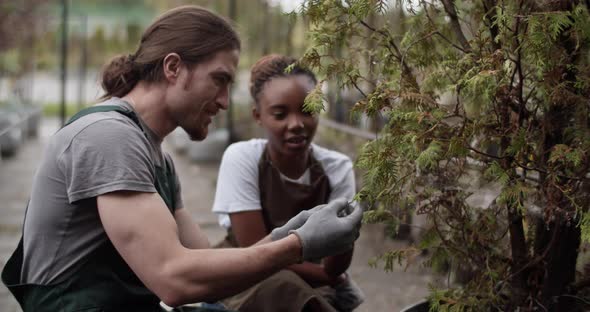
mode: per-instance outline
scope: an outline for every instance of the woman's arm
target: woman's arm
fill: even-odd
[[[268,234],[261,211],[246,211],[230,214],[230,218],[232,226],[232,230],[239,247],[247,247],[256,244]],[[314,287],[337,284],[340,280],[340,274],[334,275],[329,275],[322,265],[309,262],[305,262],[300,264],[293,264],[287,268],[296,273],[309,284]],[[338,260],[343,257],[337,256]]]
[[[330,256],[323,259],[324,270],[328,276],[333,278],[338,277],[344,273],[350,266],[353,254],[353,248],[351,250],[340,255]]]
[[[294,264],[289,266],[288,269],[296,273],[309,284],[313,287],[328,286],[334,286],[338,284],[344,280],[344,276],[342,274],[335,276],[331,276],[327,274],[323,265],[310,262],[306,262],[299,264]]]
[[[269,234],[264,223],[264,221],[261,210],[257,210],[253,211],[243,211],[229,214],[232,232],[237,242],[239,247],[247,247],[255,244]]]

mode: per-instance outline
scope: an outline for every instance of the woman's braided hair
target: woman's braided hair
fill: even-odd
[[[271,54],[262,57],[254,64],[251,70],[250,87],[250,93],[256,104],[258,104],[259,96],[265,84],[273,78],[278,77],[283,77],[295,75],[306,75],[316,84],[317,80],[313,72],[299,64],[295,58],[276,54]],[[289,72],[285,71],[291,64],[295,64],[291,67]]]

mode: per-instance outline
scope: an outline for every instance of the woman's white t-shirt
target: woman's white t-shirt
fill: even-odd
[[[224,153],[220,166],[213,209],[218,216],[219,224],[226,229],[231,226],[229,214],[244,211],[250,211],[261,210],[258,164],[267,143],[267,139],[251,139],[251,140],[235,143],[229,146]],[[330,184],[331,191],[330,200],[342,197],[351,201],[355,193],[355,180],[352,168],[352,162],[349,157],[341,153],[321,147],[312,143],[311,147],[313,156],[322,166]],[[283,176],[284,179],[304,184],[309,184],[309,169],[298,179],[293,180]],[[305,207],[309,210],[314,207]]]

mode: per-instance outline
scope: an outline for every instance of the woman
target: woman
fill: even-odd
[[[255,120],[265,131],[268,139],[255,139],[230,145],[224,154],[220,169],[213,211],[218,214],[220,225],[229,231],[223,246],[246,247],[252,245],[301,211],[340,197],[351,200],[355,193],[355,183],[351,160],[347,156],[311,143],[318,125],[318,116],[303,110],[304,99],[317,83],[315,76],[312,72],[296,63],[295,59],[279,55],[269,55],[262,58],[253,66],[251,74],[250,91],[255,103],[252,113]],[[349,266],[352,256],[352,249],[342,254],[319,259],[318,263],[306,262],[290,266],[247,291],[225,301],[230,308],[242,311],[300,311],[307,307],[320,311],[350,311],[362,302],[362,295],[345,272]]]

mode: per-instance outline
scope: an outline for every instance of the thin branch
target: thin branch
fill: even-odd
[[[510,158],[510,156],[498,156],[489,154],[476,149],[468,145],[467,144],[467,149],[468,149],[478,154],[499,160],[504,160]],[[513,159],[511,161],[517,165],[519,167],[526,170],[532,171],[536,171],[541,173],[548,174],[549,172],[545,170],[538,168],[533,167],[529,167],[520,163],[517,160]],[[569,179],[578,181],[582,181],[589,180],[589,178],[583,177],[582,178],[569,176],[565,175],[557,174],[558,178]]]
[[[478,150],[468,145],[467,144],[467,149],[468,149],[479,154],[492,158],[500,160],[507,158],[505,157],[501,157],[494,155],[489,154]]]
[[[362,80],[372,85],[373,89],[374,88],[377,86],[376,82],[370,80],[362,76],[361,76],[357,78],[361,80]]]
[[[532,167],[528,167],[522,164],[515,160],[512,161],[520,168],[532,171],[536,171],[545,174],[549,174],[549,172],[545,170],[538,168]],[[589,178],[585,177],[580,178],[578,177],[567,176],[567,175],[556,174],[557,177],[564,179],[568,179],[578,181],[582,181],[589,180]]]
[[[509,91],[512,91],[516,74],[518,70],[517,66],[516,65],[511,75],[511,78],[509,86]],[[509,59],[514,63],[516,64],[517,62],[517,60],[513,60],[512,58],[508,56],[508,60]]]
[[[358,92],[359,90],[359,94],[360,92],[364,98],[367,98],[367,96],[360,88],[357,84],[356,81],[350,80],[353,85]]]
[[[454,0],[442,0],[443,5],[445,10],[449,17],[451,22],[451,26],[460,43],[463,48],[467,53],[471,52],[471,47],[462,30],[459,21],[457,13],[455,6]]]
[[[500,49],[500,43],[496,42],[496,38],[499,34],[498,26],[493,24],[493,21],[496,15],[496,13],[494,10],[497,4],[496,0],[483,0],[482,2],[484,7],[485,13],[485,19],[488,25],[487,25],[490,31],[491,37],[491,43],[495,51],[496,50]]]
[[[514,32],[517,54],[517,60],[516,67],[518,74],[519,79],[517,87],[518,101],[519,101],[518,118],[519,126],[522,126],[522,124],[529,113],[526,108],[526,102],[523,97],[524,91],[524,78],[522,66],[522,50],[520,46],[521,44],[519,39],[520,23],[521,19],[516,17],[516,24]],[[519,0],[519,13],[522,8],[523,3]],[[526,27],[525,30],[526,33]]]
[[[469,253],[457,247],[448,240],[446,239],[445,238],[444,234],[440,231],[438,221],[437,223],[436,213],[433,213],[432,219],[433,223],[433,227],[438,236],[445,247],[452,249],[461,254],[466,258],[468,259],[472,259],[472,254]]]
[[[403,60],[401,51],[400,50],[395,43],[391,37],[390,34],[383,30],[378,30],[375,28],[369,25],[365,22],[363,20],[359,20],[360,24],[372,31],[380,34],[387,39],[387,41],[388,45],[392,47],[395,51],[394,55],[397,56],[397,59],[400,60],[403,70],[406,74],[411,74],[411,70],[408,64]]]
[[[433,33],[441,37],[441,38],[452,46],[461,51],[464,53],[467,53],[471,51],[466,50],[462,47],[454,43],[440,32],[441,31],[435,30]],[[431,26],[436,29],[436,25],[433,20],[429,13],[428,9],[425,2],[421,2],[422,7],[425,14]]]
[[[459,107],[461,104],[461,100],[459,99],[459,95],[457,92],[457,104],[455,104],[455,110],[454,108],[453,113],[457,116],[459,116]]]
[[[527,103],[528,103],[528,102],[530,98],[533,94],[536,89],[537,86],[535,85],[531,90],[527,96],[525,97],[524,102]],[[536,114],[536,112],[533,113]]]
[[[469,53],[470,51],[471,50],[466,50],[462,47],[454,43],[449,39],[444,36],[443,34],[438,31],[433,32],[440,37],[445,41],[457,49],[465,53]]]

